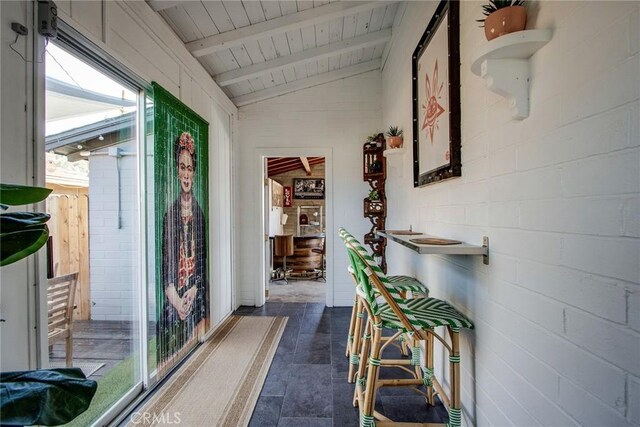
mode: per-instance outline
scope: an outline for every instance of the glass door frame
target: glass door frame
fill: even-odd
[[[139,354],[139,358],[134,365],[139,368],[134,373],[137,378],[132,388],[95,421],[93,425],[105,425],[123,416],[125,409],[146,396],[159,381],[156,376],[151,380],[148,363],[148,328],[149,316],[148,277],[148,239],[154,236],[149,234],[147,179],[147,156],[151,155],[146,139],[146,99],[152,96],[151,85],[68,24],[59,18],[56,44],[137,94],[136,136],[137,168],[136,184],[138,199],[137,205],[138,211],[136,228],[138,257],[135,316],[137,325],[132,328],[134,341],[132,355]],[[35,146],[33,158],[35,175],[38,185],[44,186],[45,182],[45,97],[46,97],[44,52],[47,44],[43,37],[35,36],[33,42],[34,49],[33,74],[33,91],[34,113],[33,127]],[[35,350],[38,367],[48,366],[48,352],[46,302],[46,286],[41,285],[46,282],[46,255],[41,252],[36,256],[36,276],[40,284],[35,301],[38,336]],[[44,211],[44,203],[37,207],[40,211]]]

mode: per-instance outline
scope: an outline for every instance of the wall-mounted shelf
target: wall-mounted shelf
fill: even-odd
[[[297,206],[297,233],[296,237],[311,235],[318,235],[324,232],[323,221],[323,206],[319,205],[320,206]]]
[[[509,104],[514,118],[521,120],[529,116],[529,89],[530,83],[529,58],[551,40],[552,33],[550,29],[541,30],[524,30],[498,37],[489,42],[476,52],[471,67],[473,73],[484,78],[489,89],[498,94],[509,99]]]
[[[405,150],[404,146],[400,148],[395,148],[384,150],[383,155],[385,157],[393,156],[398,155],[404,154]]]
[[[455,245],[441,245],[419,244],[410,241],[417,238],[425,238],[430,237],[437,238],[439,237],[421,233],[403,234],[407,231],[401,231],[402,234],[397,234],[393,232],[378,230],[376,235],[381,236],[415,251],[419,254],[465,255],[482,255],[484,264],[489,264],[489,240],[487,236],[483,237],[483,246],[474,245],[462,242]]]
[[[364,243],[370,246],[374,257],[382,269],[386,272],[386,259],[385,255],[386,239],[379,237],[375,235],[376,230],[385,228],[386,212],[385,179],[386,181],[386,159],[384,155],[386,142],[382,133],[379,133],[374,140],[368,142],[363,145],[363,180],[369,184],[371,190],[375,190],[378,194],[379,200],[372,201],[367,198],[363,199],[363,214],[371,223],[370,231],[364,236]]]

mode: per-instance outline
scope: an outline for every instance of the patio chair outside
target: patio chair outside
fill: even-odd
[[[76,272],[70,274],[54,278],[48,280],[47,300],[48,304],[48,342],[50,347],[55,343],[62,340],[66,340],[66,367],[73,367],[73,338],[72,334],[73,328],[73,319],[74,301],[77,283],[78,273]]]

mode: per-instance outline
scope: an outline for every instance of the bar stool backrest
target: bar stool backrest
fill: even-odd
[[[351,265],[360,288],[363,292],[362,295],[365,299],[374,315],[378,315],[380,311],[372,286],[365,272],[366,266],[358,256],[353,249],[348,246],[345,241],[347,248],[347,252],[351,261]]]
[[[368,283],[368,289],[372,289],[372,284],[384,299],[404,326],[407,331],[417,332],[418,329],[422,329],[420,324],[405,303],[401,294],[393,287],[380,267],[355,237],[342,227],[339,227],[339,234],[345,243],[346,247],[351,250],[350,255],[356,256],[353,261],[355,270],[366,274],[367,280],[358,275],[358,279]],[[379,314],[379,307],[376,302],[371,307],[373,315]],[[364,283],[360,284],[367,289]]]

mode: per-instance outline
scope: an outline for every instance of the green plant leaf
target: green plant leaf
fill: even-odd
[[[14,263],[38,251],[47,241],[49,234],[48,228],[45,224],[34,226],[26,230],[0,234],[0,267]]]
[[[45,223],[50,219],[50,215],[45,213],[27,212],[12,212],[0,214],[0,232],[6,233],[28,229],[34,226],[40,225]]]
[[[47,188],[26,186],[7,184],[0,184],[0,204],[13,206],[30,204],[39,202],[47,198],[52,190]]]

